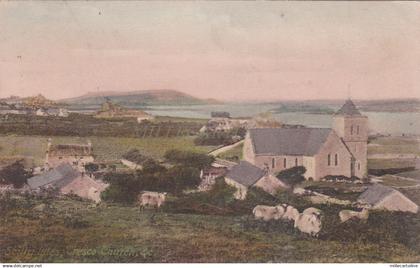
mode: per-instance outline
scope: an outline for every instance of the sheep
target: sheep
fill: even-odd
[[[346,210],[342,210],[339,212],[339,216],[342,223],[346,222],[347,221],[352,218],[357,218],[361,220],[367,220],[369,216],[369,210],[365,208],[363,208],[362,211],[358,212],[359,211]]]
[[[280,205],[278,206],[270,206],[258,205],[253,209],[253,213],[256,219],[261,219],[265,221],[275,220],[279,220],[283,215],[285,211],[284,207]]]
[[[294,225],[294,227],[300,230],[301,232],[309,234],[309,235],[317,237],[318,236],[322,226],[321,215],[322,212],[318,209],[314,208],[307,208],[303,213],[299,214],[295,220]]]
[[[146,191],[144,192],[143,192],[138,196],[138,200],[140,204],[141,207],[149,206],[158,208],[165,202],[167,193],[150,192]]]
[[[290,220],[295,220],[299,215],[299,211],[295,208],[292,206],[287,206],[286,210],[282,217],[282,219],[292,221]]]

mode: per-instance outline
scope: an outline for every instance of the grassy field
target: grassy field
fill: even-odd
[[[247,226],[248,216],[219,216],[175,214],[151,211],[140,211],[135,207],[109,206],[90,207],[89,203],[69,199],[50,202],[49,208],[42,211],[37,210],[38,203],[23,201],[26,205],[2,214],[0,218],[0,247],[3,252],[0,256],[0,262],[313,262],[420,262],[419,253],[397,242],[380,242],[350,241],[345,243],[337,241],[315,239],[299,233],[285,233],[274,228],[262,228],[254,226]]]
[[[132,148],[136,148],[146,155],[158,158],[162,157],[166,150],[175,149],[179,149],[190,150],[196,152],[206,153],[215,147],[209,146],[195,146],[193,142],[194,137],[190,136],[181,136],[183,137],[163,138],[164,137],[136,138],[106,137],[89,137],[85,138],[69,137],[52,137],[53,144],[82,143],[86,143],[89,139],[92,143],[95,156],[98,161],[111,160],[120,159],[122,154]],[[0,154],[3,156],[13,156],[17,155],[24,156],[33,157],[36,164],[42,164],[45,158],[47,142],[47,137],[39,136],[23,136],[9,135],[7,136],[0,136]]]
[[[241,144],[233,148],[232,149],[218,155],[218,158],[224,159],[232,161],[238,162],[243,159],[243,144]]]

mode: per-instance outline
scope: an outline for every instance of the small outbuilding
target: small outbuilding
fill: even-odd
[[[105,190],[108,185],[100,181],[80,173],[80,172],[68,163],[62,163],[55,168],[42,174],[33,177],[28,180],[28,184],[31,190],[36,190],[48,188],[53,188],[58,189],[61,194],[74,194],[84,198],[90,199],[96,202],[100,202],[100,193]]]
[[[373,209],[377,209],[393,211],[399,211],[417,213],[418,211],[418,205],[412,201],[403,194],[397,190],[391,187],[385,186],[377,183],[367,188],[367,190],[360,195],[358,199],[359,202],[365,204],[369,205]]]
[[[269,173],[265,170],[261,169],[254,165],[246,161],[241,161],[238,165],[234,166],[225,176],[225,182],[230,185],[236,188],[237,190],[234,195],[236,199],[245,199],[247,194],[248,189],[253,186],[258,187],[270,194],[274,194],[281,188],[287,188],[288,186],[283,182],[273,175]]]

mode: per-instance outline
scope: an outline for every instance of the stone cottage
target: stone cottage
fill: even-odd
[[[368,127],[367,117],[362,115],[351,100],[347,100],[343,106],[333,116],[333,128],[262,128],[250,129],[247,134],[245,139],[243,153],[245,160],[260,168],[269,170],[269,172],[274,173],[296,166],[303,166],[306,168],[305,179],[320,180],[325,176],[332,175],[351,177],[355,176],[361,178],[367,176],[367,149]]]
[[[47,148],[45,163],[47,168],[54,168],[63,163],[68,163],[76,167],[83,172],[85,164],[90,163],[94,161],[92,145],[88,140],[88,144],[59,144],[53,145],[50,138],[48,141]]]
[[[230,185],[237,189],[234,195],[235,199],[245,199],[249,188],[254,186],[258,187],[271,194],[275,194],[280,188],[287,188],[288,186],[280,180],[273,175],[269,173],[265,170],[261,169],[254,165],[246,161],[241,161],[239,164],[231,168],[231,169],[225,176],[225,182]]]
[[[400,192],[394,188],[386,186],[379,184],[374,184],[361,194],[358,199],[358,202],[368,205],[372,209],[407,212],[416,213],[418,212],[418,205],[416,204]]]

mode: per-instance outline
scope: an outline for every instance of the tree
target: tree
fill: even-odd
[[[200,175],[200,170],[196,168],[181,165],[177,165],[169,169],[166,175],[168,179],[169,180],[173,180],[173,183],[175,188],[173,189],[175,193],[180,193],[185,189],[191,189],[196,187],[200,184],[201,180]]]
[[[13,186],[17,188],[21,188],[23,185],[27,183],[27,179],[32,175],[30,172],[26,171],[21,161],[18,161],[4,168],[0,171],[0,181],[6,184],[13,184]]]

